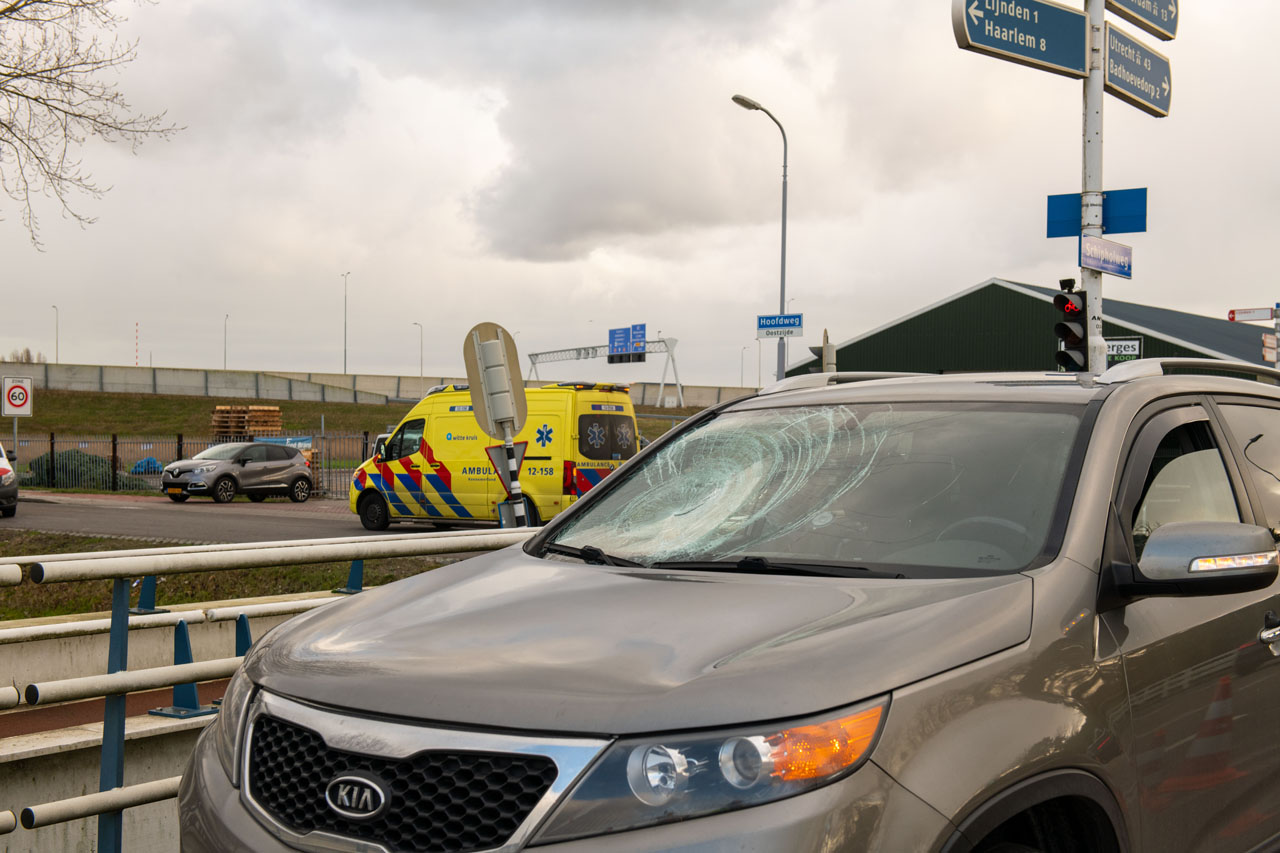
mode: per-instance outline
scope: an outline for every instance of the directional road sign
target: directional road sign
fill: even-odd
[[[758,315],[757,334],[758,339],[798,336],[803,333],[803,314],[780,314],[778,315]]]
[[[1272,333],[1262,333],[1261,337],[1263,348],[1276,349],[1277,347],[1277,336]]]
[[[1269,348],[1264,346],[1262,351],[1264,360],[1274,363],[1277,362],[1277,352],[1276,348]]]
[[[1132,278],[1132,248],[1128,246],[1093,236],[1081,236],[1079,247],[1079,267],[1086,269],[1091,269],[1126,278]]]
[[[1274,316],[1273,309],[1269,307],[1267,308],[1258,308],[1236,309],[1229,311],[1227,315],[1228,320],[1234,322],[1267,321],[1272,320]]]
[[[1178,0],[1106,0],[1106,8],[1163,40],[1171,40],[1176,37],[1178,20]]]
[[[1088,74],[1088,17],[1083,11],[1043,0],[953,0],[952,16],[955,39],[961,48],[1070,77],[1083,78]]]
[[[1169,113],[1171,98],[1171,64],[1168,58],[1146,46],[1108,22],[1106,26],[1106,56],[1104,86],[1106,91],[1156,117],[1166,117]]]
[[[1122,233],[1143,232],[1147,231],[1147,187],[1103,192],[1103,233]],[[1082,209],[1080,193],[1048,195],[1048,222],[1047,237],[1079,236],[1082,231]]]

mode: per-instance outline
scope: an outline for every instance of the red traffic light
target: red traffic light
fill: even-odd
[[[1054,296],[1054,306],[1070,318],[1083,318],[1085,314],[1085,298],[1083,293],[1060,293]]]

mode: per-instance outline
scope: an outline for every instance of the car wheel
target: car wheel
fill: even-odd
[[[0,516],[7,518],[15,517],[17,508],[16,506],[0,508]]]
[[[170,500],[176,503],[182,503],[188,499],[189,495],[183,494],[169,494],[168,496]]]
[[[298,503],[304,502],[309,498],[311,490],[311,483],[306,477],[299,477],[294,480],[290,486],[288,495],[291,501]]]
[[[229,477],[224,477],[216,481],[213,488],[212,493],[213,500],[217,503],[227,503],[232,501],[236,494],[236,485],[233,479]]]
[[[264,501],[267,496],[265,493],[249,493],[248,497],[250,501],[255,503]]]
[[[370,493],[361,498],[357,508],[363,526],[369,530],[379,531],[387,529],[390,523],[389,511],[385,501],[380,494]]]

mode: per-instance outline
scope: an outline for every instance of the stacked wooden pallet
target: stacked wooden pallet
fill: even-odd
[[[279,406],[215,406],[211,421],[212,430],[216,436],[270,436],[279,435],[282,430],[282,421]]]

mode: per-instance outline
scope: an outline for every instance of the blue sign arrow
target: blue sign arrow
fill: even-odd
[[[1103,196],[1103,233],[1145,232],[1147,228],[1147,188],[1104,191]],[[1047,238],[1078,236],[1082,233],[1082,210],[1081,193],[1048,195],[1048,219]]]
[[[1069,77],[1082,78],[1088,74],[1088,16],[1082,11],[1043,0],[953,0],[952,17],[954,34],[959,47]]]
[[[1106,8],[1163,40],[1171,40],[1176,37],[1178,21],[1178,0],[1106,0]]]
[[[1168,59],[1109,23],[1106,27],[1106,55],[1104,88],[1110,93],[1154,116],[1163,117],[1168,116],[1171,100],[1171,63]]]

